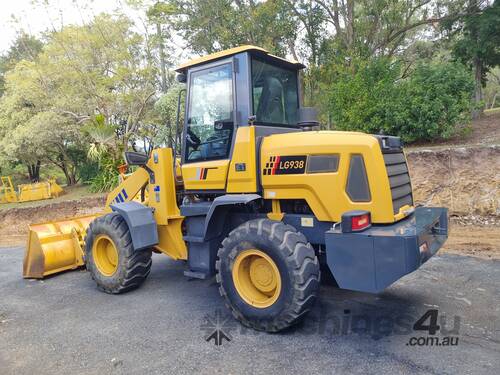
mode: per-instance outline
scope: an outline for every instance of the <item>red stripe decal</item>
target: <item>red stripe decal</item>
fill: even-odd
[[[271,175],[275,175],[275,173],[278,167],[280,160],[280,156],[277,156],[276,158],[275,165],[274,163],[273,168],[271,172]]]

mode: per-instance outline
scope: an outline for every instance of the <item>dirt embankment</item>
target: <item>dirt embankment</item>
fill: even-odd
[[[446,251],[490,258],[500,258],[500,146],[487,146],[457,147],[441,149],[425,149],[408,151],[407,155],[415,200],[417,204],[448,207],[451,221],[450,235],[445,247]]]
[[[477,146],[471,147],[452,148],[437,150],[419,150],[407,152],[407,156],[412,180],[412,184],[416,202],[423,205],[431,205],[448,207],[452,216],[500,216],[500,146]]]
[[[39,223],[59,220],[76,216],[88,215],[101,212],[105,203],[105,197],[88,197],[84,199],[65,201],[47,204],[36,207],[10,208],[0,211],[0,246],[11,246],[25,243],[27,236],[27,228],[30,223]]]
[[[427,149],[410,150],[407,154],[416,204],[449,207],[451,221],[450,235],[445,247],[445,251],[477,256],[500,259],[500,146],[491,146],[484,145],[453,148]],[[83,199],[50,203],[37,207],[13,208],[0,211],[0,246],[25,243],[28,224],[62,219],[80,215],[92,214],[101,211],[105,202],[105,197],[88,197]]]

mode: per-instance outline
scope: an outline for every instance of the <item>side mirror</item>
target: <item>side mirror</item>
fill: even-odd
[[[182,83],[186,83],[187,79],[187,77],[185,73],[180,73],[178,74],[177,74],[176,78],[177,82]]]
[[[130,151],[131,152],[125,152],[124,154],[125,160],[127,165],[132,166],[142,166],[146,165],[149,159],[148,155],[143,153]]]
[[[313,128],[319,127],[318,112],[316,108],[310,107],[299,107],[299,117],[298,126],[302,128],[304,131],[308,131],[313,130]]]

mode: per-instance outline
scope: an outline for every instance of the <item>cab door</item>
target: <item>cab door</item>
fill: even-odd
[[[182,172],[185,190],[200,191],[212,190],[216,191],[225,190],[234,132],[234,89],[232,60],[226,60],[207,66],[191,69],[188,73],[188,93],[183,143]]]

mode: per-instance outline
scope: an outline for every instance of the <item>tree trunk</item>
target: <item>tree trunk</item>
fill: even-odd
[[[72,167],[68,172],[66,176],[66,181],[68,186],[75,185],[78,183],[75,170],[74,171]]]
[[[473,112],[472,117],[475,119],[479,118],[483,110],[482,106],[480,106],[482,99],[482,63],[480,57],[476,56],[473,61],[474,65],[475,77],[475,85],[474,100],[476,107]]]
[[[166,93],[167,89],[166,63],[165,58],[164,48],[163,41],[163,36],[160,23],[157,23],[156,26],[157,30],[158,44],[160,60],[161,78],[161,87],[162,93]]]
[[[39,182],[40,180],[40,169],[41,163],[42,162],[38,161],[34,164],[29,164],[27,165],[29,176],[30,181],[33,183]]]
[[[346,20],[347,42],[349,50],[353,50],[352,49],[354,45],[354,0],[347,0],[346,4],[347,8]]]
[[[78,181],[76,177],[76,168],[72,167],[71,164],[68,168],[68,165],[65,160],[63,155],[59,155],[59,156],[56,161],[52,161],[54,165],[58,167],[64,174],[66,179],[66,183],[68,186],[75,185]]]
[[[72,170],[69,170],[65,162],[63,162],[61,166],[60,164],[59,167],[63,172],[65,176],[67,185],[69,186],[74,185],[77,183],[76,172]]]
[[[491,109],[495,108],[496,99],[498,94],[498,92],[496,93],[495,94],[492,100],[490,108]]]

